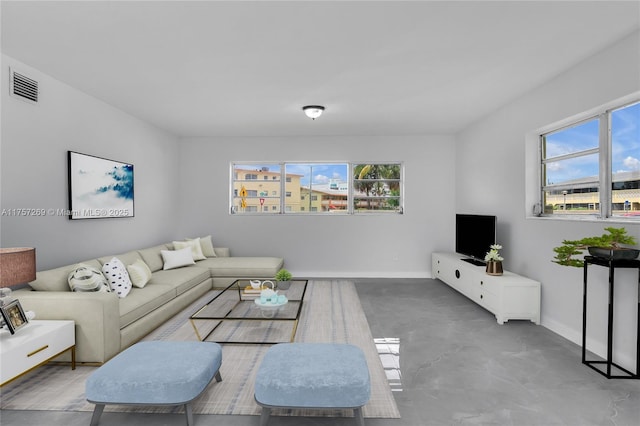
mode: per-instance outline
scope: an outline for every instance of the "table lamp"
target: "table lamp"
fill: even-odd
[[[35,248],[0,248],[0,307],[12,301],[10,287],[15,285],[27,283],[36,279]],[[4,321],[0,316],[0,328],[4,325]]]

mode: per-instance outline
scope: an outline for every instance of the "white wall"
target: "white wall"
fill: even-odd
[[[59,266],[103,255],[111,254],[171,240],[176,226],[177,212],[175,201],[179,164],[176,138],[3,54],[1,68],[1,186],[0,209],[32,208],[57,209],[68,209],[67,151],[70,150],[134,164],[135,182],[135,218],[71,220],[66,216],[48,215],[44,217],[11,216],[6,213],[0,219],[0,242],[2,247],[29,246],[36,247],[37,265],[38,270]],[[39,82],[40,99],[37,106],[9,96],[9,81],[8,70],[11,65]]]
[[[181,142],[180,235],[187,236],[211,233],[215,244],[230,247],[234,255],[276,255],[284,257],[286,265],[297,276],[320,277],[430,277],[430,253],[435,250],[449,250],[453,248],[454,164],[454,139],[450,136],[380,136],[376,137],[326,137],[186,139]],[[229,214],[230,161],[403,161],[405,165],[405,215],[281,215],[247,216]]]
[[[525,143],[537,143],[536,139],[525,141],[525,135],[537,129],[596,107],[640,90],[640,33],[636,33],[576,66],[567,72],[475,124],[459,135],[456,156],[456,202],[457,210],[496,214],[498,218],[498,241],[504,246],[505,268],[542,281],[542,324],[576,343],[580,343],[582,326],[582,269],[558,266],[550,261],[554,255],[552,248],[560,244],[563,239],[575,239],[603,233],[605,223],[528,219],[524,218],[533,206],[525,205]],[[617,323],[615,349],[624,365],[635,370],[635,338],[637,287],[637,274],[622,270],[616,278]],[[587,346],[600,354],[605,354],[606,334],[606,295],[607,277],[605,268],[591,267],[589,276],[590,296],[588,331],[590,336]],[[629,223],[622,225],[640,241],[640,225]]]

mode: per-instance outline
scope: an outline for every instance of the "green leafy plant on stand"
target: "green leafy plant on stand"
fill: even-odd
[[[624,249],[623,245],[637,245],[635,237],[628,235],[625,228],[619,228],[609,227],[604,229],[608,232],[600,236],[586,237],[579,240],[564,240],[561,246],[555,247],[553,250],[556,254],[552,262],[556,263],[563,266],[584,267],[584,262],[583,258],[577,258],[574,256],[580,256],[590,247],[595,247],[613,250]]]

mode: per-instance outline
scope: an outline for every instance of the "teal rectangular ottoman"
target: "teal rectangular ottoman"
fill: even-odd
[[[256,376],[254,400],[262,407],[260,426],[266,426],[273,408],[353,409],[357,425],[364,426],[362,407],[370,400],[370,380],[369,371],[364,354],[360,348],[347,344],[311,343],[285,343],[272,346],[265,355]]]
[[[91,421],[91,426],[97,425],[106,404],[133,405],[184,405],[188,425],[193,426],[193,416],[190,403],[204,391],[214,377],[218,382],[222,380],[219,370],[222,360],[222,350],[220,345],[212,342],[149,341],[135,344],[107,362],[90,375],[85,384],[86,400],[96,404]]]

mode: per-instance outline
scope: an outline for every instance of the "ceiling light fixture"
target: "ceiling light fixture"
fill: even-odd
[[[314,120],[319,117],[321,116],[325,109],[325,107],[324,106],[314,105],[307,105],[309,106],[304,106],[302,109],[307,117],[308,117]]]

